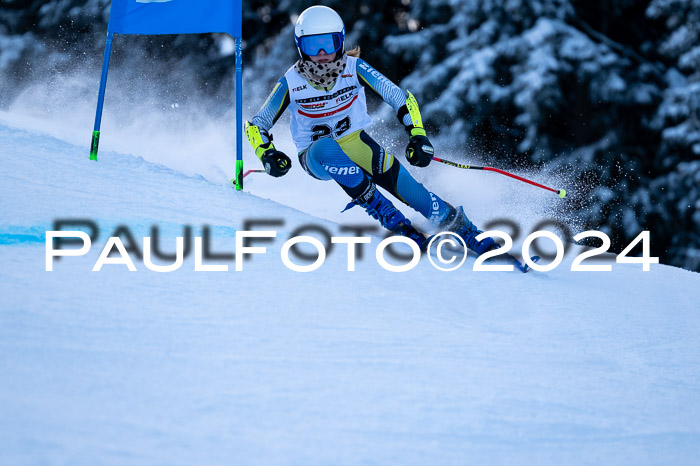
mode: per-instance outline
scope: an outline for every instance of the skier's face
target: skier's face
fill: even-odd
[[[317,63],[327,63],[332,61],[335,60],[336,56],[336,52],[335,52],[331,54],[326,54],[324,50],[320,50],[318,55],[308,57],[314,62]]]

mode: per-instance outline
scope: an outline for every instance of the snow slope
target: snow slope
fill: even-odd
[[[696,464],[700,449],[700,275],[659,264],[644,273],[639,265],[613,264],[613,272],[570,273],[571,253],[555,271],[529,274],[472,272],[473,257],[458,272],[437,272],[425,259],[409,273],[391,273],[379,267],[371,254],[381,238],[374,237],[366,259],[357,263],[357,272],[346,272],[346,256],[336,249],[320,269],[310,273],[291,272],[278,257],[283,242],[298,225],[313,223],[340,235],[338,221],[369,224],[358,208],[340,216],[341,198],[329,183],[310,184],[296,165],[284,187],[265,177],[251,178],[248,192],[238,193],[213,175],[205,178],[103,148],[98,163],[88,161],[86,148],[37,131],[35,127],[4,113],[0,118],[0,418],[0,464]],[[157,274],[136,261],[137,273],[115,264],[90,272],[102,247],[117,225],[125,225],[140,239],[154,224],[161,229],[162,250],[171,251],[183,225],[212,226],[215,252],[234,252],[234,233],[249,218],[283,219],[277,239],[236,273],[232,260],[229,272],[195,272],[191,255],[179,271]],[[54,272],[45,272],[44,234],[58,218],[89,218],[98,223],[101,233],[87,257],[56,260]],[[438,168],[432,181],[450,191],[452,174]],[[518,210],[512,200],[492,215],[506,216]],[[472,206],[475,218],[486,220],[486,207]],[[316,202],[304,202],[303,192]]]

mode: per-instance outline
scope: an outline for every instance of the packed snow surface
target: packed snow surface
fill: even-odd
[[[340,224],[373,224],[359,208],[339,214],[347,199],[337,187],[310,179],[296,163],[288,177],[277,180],[258,174],[247,178],[246,192],[237,192],[225,183],[234,163],[199,159],[186,168],[166,159],[150,161],[116,150],[106,135],[99,162],[88,161],[86,145],[40,131],[30,122],[0,114],[0,411],[0,464],[697,464],[700,450],[700,274],[655,263],[647,273],[640,264],[612,264],[612,272],[570,272],[576,252],[568,253],[559,267],[546,273],[475,272],[473,255],[457,272],[438,272],[424,257],[412,271],[397,273],[380,268],[373,254],[382,236],[373,236],[354,272],[347,271],[347,248],[337,244],[320,269],[305,274],[289,270],[279,258],[283,243],[298,226],[313,224],[341,237]],[[136,273],[122,265],[106,264],[99,273],[91,271],[107,239],[119,224],[127,227],[139,245],[154,225],[160,232],[160,250],[172,253],[187,224],[198,237],[210,225],[213,252],[234,254],[236,233],[248,219],[278,219],[283,225],[255,230],[276,230],[277,237],[238,271],[230,258],[204,262],[229,265],[228,272],[196,272],[192,253],[177,272],[157,273],[133,256]],[[450,201],[462,204],[478,224],[493,218],[513,218],[529,229],[558,198],[489,175],[433,166],[411,172]],[[87,256],[56,259],[52,273],[45,271],[45,233],[56,219],[92,219],[100,231]],[[405,211],[421,225],[416,212]]]

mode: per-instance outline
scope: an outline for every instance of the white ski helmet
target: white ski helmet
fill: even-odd
[[[324,6],[313,6],[303,11],[298,18],[295,27],[295,39],[300,56],[304,60],[311,56],[316,56],[322,49],[327,55],[336,52],[344,53],[344,47],[345,31],[343,22],[339,15],[331,8]]]

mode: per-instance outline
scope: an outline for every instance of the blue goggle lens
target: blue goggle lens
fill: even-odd
[[[327,54],[331,54],[340,50],[342,46],[342,33],[327,33],[315,35],[305,36],[298,39],[298,46],[303,53],[309,56],[317,56],[322,49]]]

